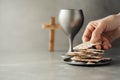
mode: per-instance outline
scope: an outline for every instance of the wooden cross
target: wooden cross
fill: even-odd
[[[48,50],[51,52],[55,51],[54,50],[54,34],[55,34],[54,30],[56,29],[60,29],[60,25],[59,24],[55,24],[55,17],[51,17],[50,19],[50,23],[48,24],[44,24],[43,23],[42,28],[47,29],[49,29],[49,41]]]

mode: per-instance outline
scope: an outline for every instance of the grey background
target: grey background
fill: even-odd
[[[106,16],[110,14],[118,13],[120,10],[120,4],[119,6],[120,0],[0,0],[0,51],[6,52],[5,51],[11,52],[30,51],[43,50],[47,50],[48,42],[48,30],[45,30],[41,28],[41,25],[44,23],[48,23],[51,16],[55,16],[56,18],[56,22],[58,22],[57,19],[58,14],[60,9],[65,8],[79,9],[83,9],[83,10],[85,17],[85,21],[83,27],[76,37],[75,38],[74,42],[74,46],[80,43],[81,43],[81,37],[86,26],[89,21],[94,20],[105,17]],[[66,51],[67,51],[68,47],[68,42],[66,37],[62,31],[61,30],[57,30],[56,32],[55,39],[55,50]]]

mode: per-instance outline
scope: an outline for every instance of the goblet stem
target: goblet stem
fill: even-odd
[[[73,52],[73,38],[69,37],[68,36],[69,44],[69,48],[68,52]]]

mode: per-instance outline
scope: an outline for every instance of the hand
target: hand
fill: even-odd
[[[100,42],[101,44],[100,46],[100,44],[95,47],[98,49],[109,49],[111,46],[112,41],[113,41],[119,37],[120,37],[120,14],[116,14],[118,15],[111,15],[104,18],[98,20],[92,21],[88,24],[86,28],[82,38],[83,42],[85,42],[89,41],[93,43]]]

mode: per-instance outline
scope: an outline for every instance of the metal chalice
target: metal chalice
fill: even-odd
[[[59,17],[58,17],[60,25],[61,25],[63,31],[64,31],[68,38],[69,42],[69,48],[68,52],[73,52],[73,41],[76,34],[78,33],[82,26],[84,21],[84,15],[82,10],[80,9],[81,10],[69,9],[61,9],[59,13]]]

